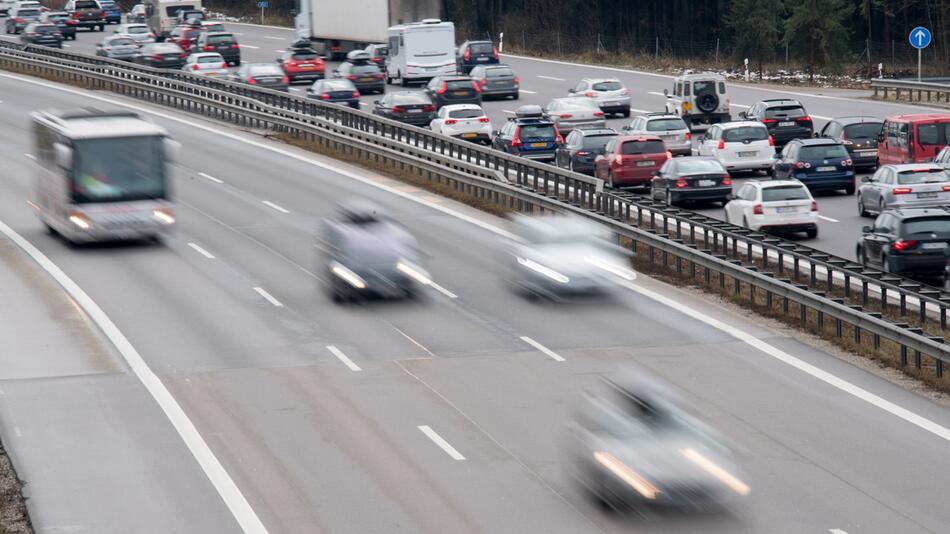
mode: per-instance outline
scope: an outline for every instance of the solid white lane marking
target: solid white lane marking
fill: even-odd
[[[271,304],[276,307],[283,307],[284,305],[263,288],[258,286],[253,287],[255,292],[256,292]]]
[[[266,39],[277,40],[283,40],[287,39],[284,37],[266,36],[264,36],[262,37]]]
[[[538,78],[556,81],[560,81],[562,82],[567,81],[566,79],[542,75],[537,75]]]
[[[532,91],[524,89],[519,89],[520,94],[521,93],[530,94],[538,94],[534,91]]]
[[[199,172],[198,175],[206,179],[219,184],[225,183],[221,180],[203,172]]]
[[[282,31],[295,31],[293,27],[283,27],[279,26],[258,24],[237,22],[228,21],[225,23],[229,25],[234,25],[248,27],[257,29],[262,28],[277,30]]]
[[[29,255],[54,279],[87,314],[116,348],[132,371],[158,404],[231,512],[245,534],[268,534],[267,530],[237,486],[176,400],[130,342],[95,301],[42,252],[4,223],[0,221],[0,231]]]
[[[821,120],[824,120],[829,121],[833,119],[830,117],[819,115],[814,114],[810,114],[811,117],[817,118]]]
[[[200,246],[190,241],[187,245],[208,259],[215,259],[215,256]]]
[[[457,461],[465,460],[465,457],[461,454],[450,444],[432,429],[427,425],[419,425],[417,428],[452,458]]]
[[[23,154],[29,159],[34,160],[35,162],[36,158],[33,154],[27,153]]]
[[[562,362],[566,360],[562,357],[553,351],[544,346],[531,338],[526,336],[521,336],[520,339],[556,361]]]
[[[648,90],[647,94],[657,96],[664,97],[668,96],[661,92],[649,91]]]
[[[238,45],[242,48],[257,49],[258,49],[261,47],[249,45],[243,44]]]
[[[832,218],[820,215],[819,216],[820,219],[835,223],[839,223],[841,221]]]
[[[61,45],[66,48],[70,48],[73,46],[69,44],[65,44],[65,43]]]
[[[434,289],[451,299],[457,299],[458,297],[457,295],[442,286],[431,280],[430,281],[429,285]]]
[[[326,348],[337,358],[352,371],[361,371],[361,368],[348,357],[339,349],[335,346],[329,344]]]
[[[752,106],[748,105],[733,103],[731,103],[730,106],[738,107],[743,108],[749,108]]]
[[[849,534],[845,531],[840,529],[830,529],[827,531],[831,534]]]
[[[285,214],[289,214],[291,212],[290,211],[270,201],[265,200],[261,202],[267,206],[273,209]]]
[[[502,109],[503,112],[506,113],[514,115],[515,113],[514,111],[506,109]]]
[[[286,50],[282,49],[275,49],[274,51],[278,53],[282,53]]]

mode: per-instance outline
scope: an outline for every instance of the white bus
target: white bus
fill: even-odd
[[[177,24],[177,20],[178,14],[182,11],[203,11],[201,0],[144,0],[146,15],[146,20],[152,31],[157,35],[166,35],[172,31]]]
[[[178,150],[179,144],[170,140],[165,129],[142,118],[134,112],[110,111],[85,108],[75,111],[39,111],[32,114],[34,153],[37,165],[33,206],[50,233],[58,233],[71,243],[149,238],[158,240],[174,228],[175,218],[170,192],[170,162]]]
[[[386,74],[388,83],[399,83],[404,86],[413,81],[425,81],[437,76],[453,75],[457,74],[455,51],[455,30],[453,22],[443,22],[438,19],[426,19],[421,22],[399,25],[389,28],[389,61]]]

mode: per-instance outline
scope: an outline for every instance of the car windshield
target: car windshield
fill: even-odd
[[[917,126],[918,136],[918,143],[922,145],[946,145],[950,144],[950,122],[937,124],[925,124]]]
[[[493,54],[493,45],[490,43],[473,43],[469,45],[469,48],[473,54]]]
[[[445,82],[445,86],[447,91],[468,90],[473,90],[473,82],[468,79],[460,79],[458,80],[450,80]]]
[[[94,1],[79,1],[75,3],[75,9],[87,9],[92,8],[94,9],[99,8],[99,4]]]
[[[589,150],[603,150],[607,143],[617,135],[615,134],[604,134],[602,135],[587,135],[583,136],[583,148]]]
[[[742,127],[732,128],[723,130],[722,138],[726,142],[733,142],[756,141],[767,140],[769,136],[767,128],[763,126],[744,126]]]
[[[716,86],[716,81],[695,81],[693,85],[693,92],[694,96],[709,92],[710,93],[715,93],[716,89],[715,84]]]
[[[223,57],[217,54],[213,55],[198,56],[197,62],[202,64],[209,63],[223,63]]]
[[[299,61],[311,61],[319,59],[321,57],[315,51],[309,50],[308,51],[292,52],[291,59]]]
[[[677,159],[677,166],[679,171],[683,173],[725,173],[726,171],[718,161],[711,159]]]
[[[163,138],[156,136],[78,140],[74,142],[74,167],[72,175],[73,200],[78,203],[110,202],[165,198],[165,170]]]
[[[924,217],[909,219],[905,219],[903,223],[903,235],[908,235],[928,233],[950,234],[950,217],[946,216],[936,216],[934,217]]]
[[[931,169],[923,169],[919,170],[913,170],[897,172],[897,182],[901,185],[909,185],[927,183],[938,183],[950,181],[950,176],[941,170]]]
[[[117,38],[110,41],[108,45],[115,46],[128,46],[130,45],[134,47],[135,43],[133,40],[126,38]]]
[[[20,18],[25,17],[33,17],[31,18],[39,17],[40,11],[36,9],[21,9],[16,11],[16,17]]]
[[[600,107],[596,101],[589,99],[569,98],[560,101],[559,109],[568,111],[573,110],[600,111]]]
[[[785,186],[781,186],[767,187],[762,189],[762,200],[766,202],[796,200],[804,200],[810,198],[808,191],[804,186],[798,185],[789,185]]]
[[[844,131],[844,137],[847,139],[876,139],[881,131],[882,127],[882,123],[869,122],[845,126]]]
[[[202,31],[216,32],[217,31],[224,31],[225,29],[224,25],[220,23],[207,23],[202,25]]]
[[[667,151],[663,142],[658,140],[647,140],[645,141],[628,141],[623,143],[621,149],[623,155],[661,154]]]
[[[404,93],[402,94],[397,94],[392,96],[392,103],[395,105],[413,105],[426,104],[430,103],[423,93]]]
[[[149,28],[146,26],[130,26],[126,28],[126,33],[131,34],[144,34],[149,32]]]
[[[208,36],[207,41],[210,44],[219,44],[230,43],[234,41],[234,38],[230,35],[214,35],[212,36]]]
[[[598,91],[614,91],[623,90],[623,85],[618,81],[604,81],[602,82],[597,82],[592,85],[593,90]]]
[[[514,73],[512,69],[508,68],[492,68],[490,69],[486,69],[486,76],[490,78],[509,77],[513,77]]]
[[[40,33],[58,33],[59,31],[58,27],[54,25],[38,25],[33,28],[33,31]]]
[[[552,139],[556,137],[554,126],[550,124],[528,124],[520,126],[520,138],[548,138]]]
[[[478,118],[484,116],[484,112],[479,109],[459,109],[455,110],[451,110],[448,114],[449,118]]]
[[[807,114],[801,106],[773,106],[775,107],[770,107],[765,110],[765,118],[769,119],[800,118],[807,116]]]
[[[682,130],[686,130],[687,128],[685,122],[679,118],[669,118],[667,119],[660,119],[650,120],[647,124],[647,131],[659,131]]]
[[[818,145],[816,146],[802,146],[798,158],[800,160],[817,160],[839,158],[848,158],[847,150],[841,145]]]
[[[323,83],[322,88],[323,91],[352,91],[356,88],[348,81],[338,80],[330,80]]]
[[[366,65],[355,65],[351,70],[351,74],[378,74],[382,72],[376,65],[372,64],[368,64]]]
[[[250,68],[249,73],[252,76],[283,76],[283,72],[278,66],[274,65],[258,65]]]

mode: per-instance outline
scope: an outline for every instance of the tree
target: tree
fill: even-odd
[[[763,62],[773,59],[775,55],[775,51],[780,39],[781,17],[785,11],[781,0],[733,0],[731,7],[724,18],[725,26],[734,34],[735,40],[734,52],[738,58],[750,58],[757,66],[761,80],[763,68]]]
[[[801,56],[807,58],[810,79],[813,80],[815,71],[818,66],[830,65],[839,66],[848,52],[849,26],[854,9],[854,4],[845,0],[785,0],[789,15],[785,22],[785,43],[790,46]]]

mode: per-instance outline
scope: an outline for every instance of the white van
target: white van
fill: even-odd
[[[409,82],[423,82],[438,76],[456,76],[455,45],[455,30],[453,22],[444,22],[438,19],[427,19],[420,22],[394,26],[389,28],[389,62],[386,72],[387,83],[399,83],[403,86],[407,86]]]
[[[203,10],[201,0],[144,0],[147,23],[155,35],[166,35],[170,33],[178,23],[177,19],[179,12],[184,11]]]

